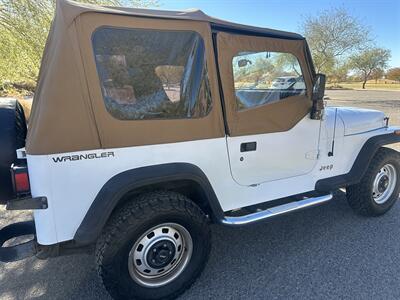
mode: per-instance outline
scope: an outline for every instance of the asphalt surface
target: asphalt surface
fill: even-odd
[[[221,226],[212,226],[213,246],[209,262],[200,278],[180,299],[400,299],[400,201],[396,204],[390,212],[380,218],[367,218],[356,216],[348,206],[343,193],[339,192],[329,204],[274,219],[270,222],[235,229]],[[110,299],[97,276],[93,256],[77,255],[41,261],[33,258],[10,264],[0,264],[0,299]],[[395,101],[399,100],[400,92],[376,92],[368,96],[355,91],[328,91],[327,95],[333,101],[366,101],[378,100],[389,101],[388,112],[399,112],[400,108]],[[30,218],[28,213],[7,212],[0,208],[0,227],[10,223]]]
[[[390,118],[390,125],[395,125],[400,126],[400,90],[395,91],[391,90],[326,90],[325,95],[326,102],[328,106],[342,106],[372,109],[382,111]],[[390,146],[400,152],[400,144],[397,144]]]
[[[400,90],[354,90],[339,89],[335,90],[325,90],[325,96],[332,100],[345,101],[364,101],[374,103],[377,101],[400,101]],[[379,102],[380,106],[382,102]]]
[[[343,193],[339,191],[335,198],[328,204],[279,218],[270,222],[236,229],[213,225],[213,246],[209,262],[199,280],[179,299],[400,299],[400,217],[400,203],[396,204],[390,212],[380,218],[367,218],[356,216],[348,206]],[[86,255],[77,255],[42,261],[33,258],[10,264],[0,264],[0,299],[109,299],[96,274],[93,257]],[[1,211],[1,226],[24,216]]]

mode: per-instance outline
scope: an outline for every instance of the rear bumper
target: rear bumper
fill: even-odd
[[[43,251],[41,246],[37,243],[35,223],[32,219],[31,221],[18,222],[5,227],[0,230],[0,262],[12,262],[24,259],[29,257],[36,256],[40,257],[40,255]],[[27,197],[25,198],[18,198],[7,201],[6,208],[8,210],[18,210],[47,209],[48,206],[46,197]],[[31,236],[31,239],[17,244],[14,243],[13,246],[4,246],[6,242],[12,239],[21,237]]]
[[[34,198],[28,197],[26,198],[14,199],[7,202],[6,209],[9,210],[28,210],[47,209],[48,207],[47,197],[36,197]]]

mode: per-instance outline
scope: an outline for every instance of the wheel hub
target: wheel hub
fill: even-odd
[[[384,175],[384,177],[383,175],[379,181],[378,186],[378,191],[382,193],[386,190],[389,184],[389,177],[386,175]]]
[[[134,244],[129,253],[128,264],[129,273],[132,279],[142,286],[149,287],[158,287],[166,284],[173,280],[182,273],[190,260],[193,250],[193,243],[190,233],[181,225],[173,223],[166,223],[154,227],[149,230],[138,239]]]
[[[377,204],[384,204],[392,195],[396,186],[397,178],[397,172],[395,167],[391,164],[386,164],[381,168],[377,174],[373,183],[372,195],[374,200]]]
[[[175,244],[168,240],[161,240],[152,246],[149,250],[147,256],[147,262],[149,266],[156,269],[160,269],[165,267],[170,263],[171,263],[174,258],[176,252],[175,245]]]

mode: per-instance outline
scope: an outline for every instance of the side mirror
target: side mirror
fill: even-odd
[[[238,61],[238,67],[241,68],[247,66],[248,64],[252,64],[252,62],[250,60],[246,59],[242,59]]]
[[[313,102],[311,114],[311,119],[318,120],[322,118],[324,108],[324,104],[323,100],[325,92],[326,75],[322,74],[317,74],[316,77],[313,88],[312,99]]]

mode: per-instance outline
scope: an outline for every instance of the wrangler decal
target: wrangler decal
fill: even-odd
[[[100,153],[93,153],[76,155],[72,155],[55,157],[52,158],[55,163],[65,162],[70,161],[74,161],[96,159],[102,158],[115,157],[114,152],[104,152]]]

